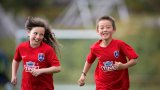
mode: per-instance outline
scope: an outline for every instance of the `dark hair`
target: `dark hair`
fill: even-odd
[[[99,18],[96,23],[97,24],[97,28],[98,26],[99,21],[104,20],[109,20],[112,24],[113,29],[116,30],[116,27],[114,18],[110,16],[103,16]]]
[[[38,27],[43,27],[45,29],[45,33],[44,36],[43,41],[55,49],[57,53],[57,49],[59,52],[59,44],[55,37],[55,34],[51,32],[51,28],[47,22],[47,21],[44,20],[44,19],[36,17],[28,17],[25,23],[25,29],[30,31],[33,29],[31,28]]]

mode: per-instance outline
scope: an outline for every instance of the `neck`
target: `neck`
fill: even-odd
[[[101,47],[105,47],[109,45],[112,40],[112,38],[106,40],[102,40],[101,44],[100,45]]]
[[[30,47],[35,48],[39,47],[41,45],[39,44],[31,44],[30,42]]]

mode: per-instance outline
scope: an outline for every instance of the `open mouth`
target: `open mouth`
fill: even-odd
[[[34,40],[35,42],[39,42],[41,40],[35,39]]]
[[[109,33],[102,33],[102,35],[109,35]]]

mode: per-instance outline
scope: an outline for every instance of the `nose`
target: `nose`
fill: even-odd
[[[105,29],[104,27],[103,31],[107,31],[106,27]]]

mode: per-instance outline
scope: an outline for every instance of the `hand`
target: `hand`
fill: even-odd
[[[82,72],[82,74],[79,80],[78,81],[79,86],[84,86],[85,84],[85,77],[86,77]]]
[[[115,62],[114,66],[115,70],[120,70],[125,69],[125,65],[123,63],[119,62]]]
[[[42,73],[40,69],[32,69],[30,72],[32,75],[36,77]]]
[[[11,84],[15,86],[17,83],[17,77],[16,76],[12,76],[11,80]]]

